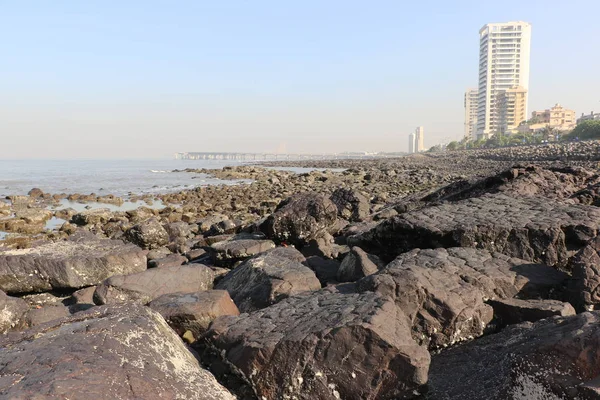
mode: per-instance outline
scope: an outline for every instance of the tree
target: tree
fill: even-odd
[[[441,149],[441,145],[434,145],[436,146],[432,146],[428,151],[429,152],[439,152],[443,149]]]
[[[575,139],[577,138],[581,140],[594,139],[600,139],[600,120],[587,120],[589,121],[584,121],[577,125],[573,130],[568,136],[571,139]]]
[[[446,149],[451,151],[456,150],[460,147],[460,145],[457,141],[453,141],[449,143],[448,143],[446,147]]]

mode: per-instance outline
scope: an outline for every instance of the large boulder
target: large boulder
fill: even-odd
[[[169,327],[159,314],[145,307],[134,305],[98,307],[64,319],[53,321],[30,330],[0,339],[1,397],[9,399],[33,398],[106,399],[148,399],[152,398],[214,400],[234,400],[233,396],[215,380],[211,374],[200,367],[197,361],[181,340]]]
[[[136,274],[116,276],[109,278],[97,286],[94,295],[94,301],[98,304],[110,304],[130,302],[145,304],[163,295],[180,292],[187,293],[212,289],[215,276],[215,272],[206,266],[198,264],[148,269]]]
[[[489,299],[500,299],[516,297],[525,298],[547,297],[561,286],[568,276],[550,267],[496,253],[468,248],[451,248],[447,249],[415,250],[401,255],[379,272],[364,278],[357,282],[358,291],[373,291],[391,297],[400,309],[404,311],[412,323],[412,330],[414,339],[433,348],[443,346],[482,335],[487,325],[493,318],[493,310],[485,301]]]
[[[412,340],[405,315],[388,299],[373,293],[343,295],[326,289],[315,293],[291,297],[263,310],[237,317],[221,317],[214,321],[206,335],[207,346],[225,358],[225,363],[231,365],[251,383],[259,398],[272,399],[326,400],[343,399],[384,399],[407,398],[415,395],[427,381],[427,373],[430,357],[427,351]]]
[[[330,198],[331,200],[337,207],[339,216],[349,221],[356,222],[362,221],[368,217],[370,212],[370,206],[369,199],[358,191],[354,189],[346,188],[337,188],[332,194]]]
[[[527,300],[511,298],[507,299],[502,299],[490,300],[489,303],[493,308],[496,324],[500,327],[525,322],[533,322],[554,316],[567,316],[576,314],[575,310],[570,303],[550,299],[542,300],[537,299]]]
[[[213,320],[220,316],[229,315],[239,315],[239,311],[235,304],[232,300],[227,291],[221,290],[210,290],[199,292],[166,294],[150,302],[149,307],[161,314],[172,328],[181,336],[188,330],[197,338],[204,334]]]
[[[0,334],[3,334],[12,329],[17,329],[26,325],[24,317],[29,308],[28,304],[24,300],[6,295],[7,294],[0,290]]]
[[[110,221],[114,214],[110,209],[106,208],[102,208],[98,209],[95,209],[83,211],[75,214],[71,217],[71,221],[75,224],[80,226],[89,225],[106,224]]]
[[[21,219],[30,224],[43,224],[53,216],[53,212],[45,209],[33,208],[27,208],[25,209],[19,210],[15,212],[15,217]]]
[[[321,285],[314,272],[303,264],[299,260],[305,261],[303,255],[293,248],[278,248],[266,252],[249,259],[224,276],[216,285],[216,289],[227,290],[241,312],[249,312],[266,307],[292,295],[303,292],[319,290]]]
[[[571,258],[570,263],[570,267],[572,271],[572,278],[569,285],[571,302],[581,311],[586,310],[590,311],[598,309],[600,305],[600,236],[598,236]]]
[[[322,195],[314,193],[299,193],[281,202],[273,213],[260,225],[260,229],[270,238],[278,242],[283,242],[295,245],[301,247],[309,243],[310,239],[315,239],[326,233],[331,233],[330,231],[336,226],[337,218],[337,207],[327,198]]]
[[[446,350],[432,357],[429,379],[429,398],[438,400],[477,400],[484,399],[493,400],[516,399],[598,399],[597,392],[588,398],[590,387],[599,387],[595,382],[600,375],[600,314],[596,312],[588,312],[574,316],[549,318],[535,323],[524,323],[512,326],[495,335],[490,335],[476,341]]]
[[[75,289],[97,284],[111,276],[140,272],[146,269],[146,254],[140,247],[114,240],[101,239],[93,235],[75,234],[67,240],[44,244],[26,249],[3,250],[0,254],[0,288],[8,293],[16,293],[37,292],[61,289]]]
[[[359,246],[365,251],[379,255],[386,260],[391,260],[397,255],[415,248],[466,247],[480,248],[503,253],[515,257],[559,267],[566,267],[570,251],[583,247],[588,240],[596,236],[600,222],[600,208],[590,206],[564,204],[548,199],[531,197],[515,198],[502,194],[494,194],[463,200],[456,203],[443,204],[405,213],[386,220],[368,232],[348,238],[348,244]]]
[[[169,243],[169,235],[162,225],[159,220],[155,218],[150,219],[142,222],[132,227],[125,232],[125,237],[131,242],[145,249],[156,249]]]

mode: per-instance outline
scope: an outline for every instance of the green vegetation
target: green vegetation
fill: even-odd
[[[570,134],[566,135],[566,140],[574,140],[576,139],[581,140],[596,139],[600,139],[600,120],[588,120],[590,121],[585,121],[577,125],[576,127]]]

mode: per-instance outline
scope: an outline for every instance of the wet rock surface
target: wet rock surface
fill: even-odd
[[[206,338],[208,345],[222,351],[227,362],[232,364],[251,383],[259,398],[284,398],[293,396],[299,399],[354,399],[377,398],[388,399],[410,397],[426,383],[429,358],[428,352],[410,339],[406,318],[392,302],[373,293],[345,295],[324,290],[311,295],[291,297],[263,310],[237,317],[225,317],[217,319],[210,328]]]
[[[0,394],[5,398],[33,398],[108,399],[155,398],[221,400],[234,400],[233,396],[215,380],[211,374],[200,367],[196,360],[159,314],[145,307],[133,305],[118,306],[104,306],[60,320],[51,322],[21,333],[15,333],[0,339],[0,379]]]

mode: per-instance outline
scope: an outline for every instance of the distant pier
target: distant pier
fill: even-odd
[[[181,153],[175,153],[175,158],[185,160],[228,160],[251,161],[284,160],[312,160],[335,159],[355,159],[378,158],[398,157],[406,154],[404,153],[368,153],[352,152],[332,154],[290,154],[268,153],[253,153],[231,152],[183,152]]]

